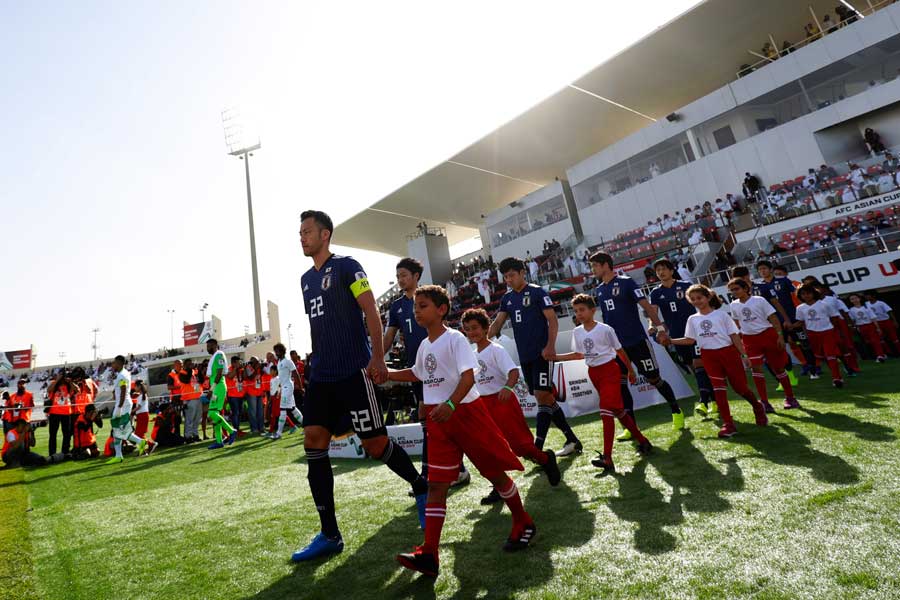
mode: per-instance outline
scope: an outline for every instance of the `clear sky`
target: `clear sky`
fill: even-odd
[[[39,365],[91,358],[91,329],[99,327],[100,356],[153,351],[170,344],[169,309],[174,309],[176,347],[182,321],[199,322],[202,302],[223,321],[223,337],[242,335],[244,325],[254,326],[243,162],[226,154],[220,111],[234,105],[255,116],[264,146],[251,161],[261,297],[279,304],[284,337],[288,323],[294,323],[294,346],[310,348],[298,282],[310,263],[299,249],[298,216],[304,208],[326,209],[338,223],[450,156],[696,3],[692,0],[629,2],[522,1],[390,2],[166,2],[16,2],[0,0],[0,36],[4,89],[0,99],[0,215],[4,277],[0,289],[0,350],[19,350],[35,344]],[[393,279],[394,257],[336,247],[361,259],[379,295]],[[615,100],[615,89],[602,92]]]

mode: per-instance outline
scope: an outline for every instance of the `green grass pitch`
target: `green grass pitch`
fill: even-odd
[[[672,432],[665,406],[638,412],[639,421],[657,449],[649,459],[641,459],[630,444],[617,443],[614,455],[620,474],[601,478],[588,461],[601,442],[597,415],[575,419],[576,431],[586,443],[586,454],[561,460],[563,483],[553,489],[533,466],[514,476],[539,530],[533,548],[510,556],[499,549],[511,526],[507,509],[478,505],[489,486],[480,477],[450,497],[443,539],[440,576],[435,583],[400,569],[392,557],[422,541],[408,487],[377,461],[334,460],[338,517],[346,544],[343,554],[324,562],[294,566],[288,556],[318,530],[318,520],[307,486],[300,433],[275,442],[254,437],[214,453],[197,444],[106,467],[99,461],[61,464],[39,469],[0,469],[0,598],[82,599],[395,598],[900,598],[900,450],[895,429],[900,418],[897,361],[882,365],[866,363],[864,374],[839,391],[825,378],[799,385],[800,411],[778,411],[767,428],[757,428],[745,401],[731,400],[740,434],[731,440],[716,440],[717,423],[689,416],[685,433]],[[559,447],[563,437],[553,428],[547,447]],[[46,448],[46,429],[40,429],[39,450]],[[769,387],[774,404],[784,399]]]

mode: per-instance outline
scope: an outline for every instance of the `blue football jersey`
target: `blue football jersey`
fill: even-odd
[[[796,317],[796,307],[794,301],[794,295],[795,289],[791,280],[787,277],[776,277],[766,284],[769,295],[766,298],[770,300],[773,298],[777,299],[784,309],[788,316],[793,321]],[[779,320],[783,320],[780,313],[776,312],[778,316]]]
[[[360,264],[351,257],[332,255],[319,270],[312,266],[301,278],[301,283],[305,309],[309,318],[312,346],[312,356],[310,368],[310,380],[327,382],[346,379],[356,372],[366,367],[371,357],[371,348],[362,312],[356,299],[361,294],[370,290],[366,274]]]
[[[645,299],[645,295],[638,285],[630,277],[622,276],[616,276],[608,283],[600,283],[594,290],[596,301],[602,312],[603,321],[614,329],[622,345],[626,347],[635,345],[647,339],[645,327],[639,315],[639,301]]]
[[[543,311],[554,306],[552,300],[543,287],[533,284],[528,284],[519,292],[509,289],[500,300],[500,311],[506,313],[512,325],[519,358],[521,363],[530,362],[539,358],[548,341],[549,331],[547,319]]]
[[[670,337],[683,337],[688,318],[697,311],[690,303],[687,296],[687,291],[691,284],[677,279],[671,287],[667,288],[661,284],[651,291],[649,297],[650,303],[658,307],[661,315],[669,331]]]
[[[414,299],[410,299],[405,294],[392,303],[389,310],[388,327],[395,327],[401,334],[405,349],[405,366],[410,367],[415,363],[417,352],[421,343],[427,336],[427,330],[418,324],[414,317]]]

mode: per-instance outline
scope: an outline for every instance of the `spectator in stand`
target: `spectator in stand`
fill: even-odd
[[[818,173],[818,177],[820,181],[826,181],[830,179],[838,177],[838,173],[833,167],[823,164],[821,164]]]
[[[448,294],[451,298],[455,298],[457,294],[457,287],[452,278],[447,281],[445,288]]]
[[[832,20],[830,14],[826,13],[822,18],[821,25],[822,23],[822,28],[827,34],[833,33],[838,30],[838,25]]]
[[[531,283],[537,283],[538,279],[539,266],[536,260],[532,258],[528,265],[529,272],[531,281]]]
[[[855,12],[849,8],[843,5],[839,5],[835,8],[835,12],[840,19],[839,25],[842,27],[850,24],[856,21],[857,17]]]
[[[549,241],[545,239],[542,248],[542,254],[545,255],[549,254],[551,247]]]
[[[742,191],[747,200],[748,203],[753,204],[759,202],[761,193],[761,182],[756,176],[752,175],[748,172],[746,172],[742,185]]]
[[[703,242],[703,235],[700,229],[695,227],[692,232],[688,240],[688,245],[695,246]]]
[[[761,49],[761,54],[767,58],[771,61],[777,60],[778,56],[778,51],[772,45],[770,42],[765,42],[764,46]]]
[[[868,149],[871,154],[880,154],[885,151],[885,147],[881,140],[880,135],[871,128],[866,128],[864,132],[864,140]]]
[[[569,255],[564,262],[565,277],[575,277],[580,274],[578,263],[572,255]]]
[[[822,184],[821,188],[813,193],[813,201],[817,209],[822,209],[833,206],[838,205],[838,196],[827,181]]]
[[[866,172],[863,176],[862,189],[862,193],[859,197],[869,197],[878,195],[879,191],[878,181]]]
[[[485,305],[490,304],[491,300],[491,288],[490,284],[489,277],[485,277],[483,273],[478,275],[477,284],[479,293],[482,297]]]
[[[892,191],[897,188],[896,176],[896,172],[888,171],[883,171],[876,180],[877,190],[877,194],[883,194]]]
[[[885,171],[894,172],[900,169],[900,160],[896,157],[889,151],[884,152],[884,160],[882,163],[882,169]]]
[[[781,50],[781,56],[784,57],[791,53],[795,51],[795,49],[790,41],[784,40]]]
[[[807,39],[807,43],[811,43],[811,42],[821,38],[822,36],[821,30],[819,28],[816,23],[810,22],[806,24],[804,30],[805,38]]]
[[[742,205],[739,198],[730,193],[726,193],[726,201],[729,206],[733,212],[744,212]]]
[[[804,189],[812,191],[816,188],[818,183],[818,179],[815,170],[812,168],[808,168],[808,173],[804,179],[802,184]]]

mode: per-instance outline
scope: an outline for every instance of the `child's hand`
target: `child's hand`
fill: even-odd
[[[498,399],[502,402],[508,402],[515,398],[515,394],[509,390],[503,387],[498,394]]]
[[[450,405],[445,402],[438,405],[431,411],[430,415],[433,421],[437,423],[442,423],[448,421],[451,417],[454,409],[451,408]]]
[[[629,370],[627,374],[628,382],[633,385],[637,384],[637,377],[635,372],[633,369],[629,369]]]

